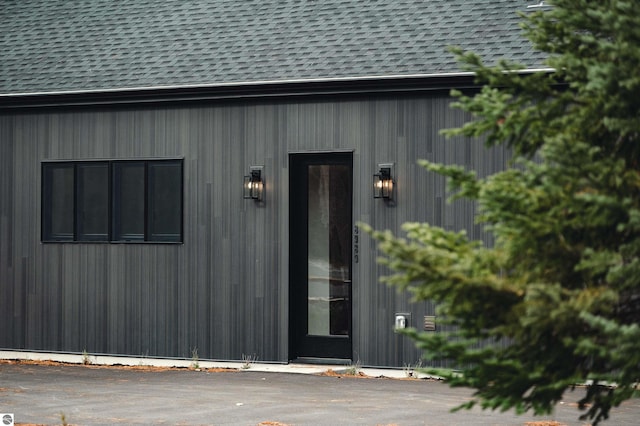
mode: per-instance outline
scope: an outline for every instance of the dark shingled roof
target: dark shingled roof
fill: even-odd
[[[194,85],[237,84],[250,82],[345,78],[451,73],[461,70],[446,47],[454,45],[478,52],[489,64],[503,57],[522,62],[530,68],[542,67],[542,58],[521,35],[517,10],[525,10],[534,0],[186,0],[4,0],[0,7],[0,94],[76,91]]]

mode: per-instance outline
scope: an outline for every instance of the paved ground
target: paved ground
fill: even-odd
[[[343,378],[281,372],[260,371],[259,367],[228,372],[214,372],[183,370],[150,371],[75,365],[0,364],[0,413],[14,413],[16,423],[60,424],[62,414],[68,423],[81,425],[104,424],[130,424],[307,425],[523,425],[529,421],[554,420],[567,425],[582,425],[575,403],[579,396],[578,391],[557,407],[555,415],[540,418],[477,410],[449,413],[450,409],[466,400],[471,393],[466,390],[453,390],[438,381],[379,378]],[[624,403],[604,425],[640,425],[640,399]]]

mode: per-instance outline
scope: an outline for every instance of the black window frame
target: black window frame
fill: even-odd
[[[107,243],[182,244],[184,240],[184,159],[165,159],[89,160],[67,161],[44,161],[41,165],[41,242],[46,243]],[[152,233],[150,227],[153,215],[149,199],[153,190],[150,183],[149,170],[159,165],[178,167],[178,182],[179,193],[175,196],[179,212],[173,212],[173,224],[178,232]],[[102,165],[107,167],[107,176],[104,189],[108,193],[100,195],[107,198],[106,225],[106,232],[89,234],[82,232],[84,225],[81,221],[80,201],[82,185],[86,184],[79,175],[84,167],[98,167]],[[119,222],[117,218],[122,216],[123,203],[121,201],[121,193],[117,185],[118,179],[122,179],[121,172],[125,165],[139,164],[144,168],[143,197],[144,211],[142,215],[143,232],[134,236],[117,232]],[[71,192],[72,206],[60,209],[65,213],[72,212],[71,229],[64,229],[67,232],[54,232],[53,204],[56,196],[55,191],[64,191],[64,189],[56,188],[52,178],[55,169],[71,169],[72,175]],[[64,223],[69,227],[68,220]]]

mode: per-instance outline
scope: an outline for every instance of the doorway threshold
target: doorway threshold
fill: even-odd
[[[299,357],[290,361],[291,363],[302,364],[330,365],[352,365],[352,359],[329,358],[307,357]]]

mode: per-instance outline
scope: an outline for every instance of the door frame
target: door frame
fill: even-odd
[[[319,152],[301,152],[289,153],[289,320],[289,359],[303,362],[350,363],[353,357],[353,240],[352,241],[354,194],[353,151],[321,151]],[[309,336],[308,331],[308,288],[294,285],[302,279],[308,279],[308,172],[308,165],[347,165],[349,169],[349,181],[350,185],[348,221],[349,225],[346,236],[349,255],[348,268],[348,280],[350,284],[348,290],[348,336]]]

